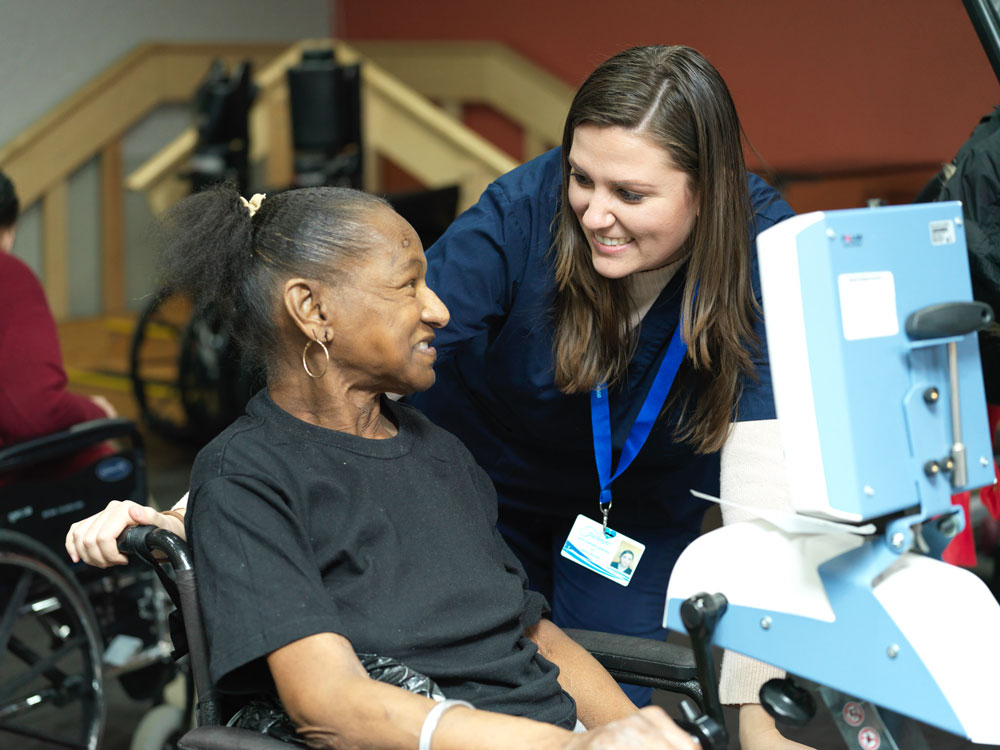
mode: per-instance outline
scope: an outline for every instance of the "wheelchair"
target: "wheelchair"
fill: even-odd
[[[216,308],[211,305],[197,310],[189,298],[160,290],[149,302],[138,318],[130,346],[130,379],[142,421],[154,432],[172,441],[202,446],[243,413],[247,400],[262,384],[243,367],[238,347],[228,333]]]
[[[210,683],[207,646],[202,627],[193,562],[187,543],[171,532],[151,526],[129,527],[119,538],[118,546],[123,553],[140,559],[156,571],[180,613],[197,700],[196,711],[197,725],[176,740],[177,750],[288,750],[290,742],[277,738],[285,732],[272,732],[268,726],[259,731],[227,725],[233,705]],[[707,714],[718,701],[714,670],[699,662],[688,648],[677,644],[632,637],[578,630],[566,630],[567,634],[590,652],[616,680],[682,694],[694,701],[697,707],[682,704],[683,720],[707,749],[725,747],[725,738],[720,743],[718,735],[706,736],[703,732],[718,731],[712,724],[721,721],[721,709],[717,720]]]
[[[98,749],[105,725],[105,683],[116,677],[127,695],[136,700],[157,699],[178,670],[172,659],[167,627],[169,600],[155,584],[153,572],[138,563],[106,571],[80,564],[72,569],[64,550],[67,526],[104,508],[110,498],[146,498],[146,474],[142,440],[135,424],[125,419],[101,419],[76,425],[67,430],[0,449],[0,747]]]

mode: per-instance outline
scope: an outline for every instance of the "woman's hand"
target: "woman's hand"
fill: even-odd
[[[701,746],[693,737],[675,724],[661,707],[655,706],[647,706],[624,718],[619,719],[585,733],[575,734],[564,746],[564,750],[661,750],[695,750]]]
[[[776,726],[773,718],[758,704],[746,704],[740,707],[739,718],[739,742],[742,750],[813,750],[813,748],[788,739],[781,735]]]
[[[117,550],[117,538],[128,526],[151,525],[169,530],[185,538],[183,522],[178,518],[160,513],[152,508],[127,500],[123,501],[112,501],[103,511],[73,524],[66,537],[65,547],[73,562],[82,561],[90,565],[102,568],[128,563],[128,558]]]

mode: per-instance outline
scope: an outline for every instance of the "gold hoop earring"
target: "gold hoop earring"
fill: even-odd
[[[310,378],[319,379],[324,376],[329,366],[330,360],[330,355],[327,347],[323,342],[318,339],[311,339],[307,341],[302,353],[302,363],[306,373]],[[308,365],[306,356],[310,345],[315,342],[322,348],[326,358],[326,365],[320,374],[315,374],[311,372]]]

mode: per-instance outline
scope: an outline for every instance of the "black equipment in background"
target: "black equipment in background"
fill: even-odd
[[[309,187],[327,185],[363,189],[360,83],[360,65],[339,66],[331,49],[305,50],[300,64],[287,70],[294,155],[294,187]]]
[[[1000,82],[1000,3],[996,0],[963,0],[963,3],[996,76]]]
[[[457,213],[459,190],[457,186],[452,185],[434,189],[385,195],[386,199],[397,213],[409,222],[419,237],[425,250],[437,241],[454,220]]]
[[[190,160],[188,174],[192,184],[192,191],[196,192],[211,184],[227,181],[237,184],[242,195],[248,192],[249,176],[249,137],[248,120],[250,107],[256,95],[256,89],[251,80],[251,67],[249,61],[242,62],[230,76],[222,62],[216,60],[212,64],[208,74],[195,93],[193,102],[198,136],[197,144]]]
[[[294,155],[293,187],[337,186],[364,190],[361,114],[361,65],[339,65],[331,49],[315,49],[304,51],[301,62],[287,72]],[[456,216],[459,195],[457,186],[448,186],[427,190],[386,195],[392,207],[413,226],[426,249],[441,236]]]

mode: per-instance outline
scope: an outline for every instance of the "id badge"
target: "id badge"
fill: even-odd
[[[623,586],[628,585],[646,546],[609,528],[606,536],[602,524],[579,514],[561,551],[562,556]]]

